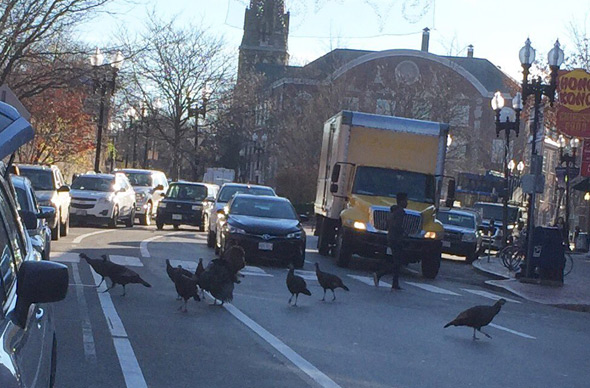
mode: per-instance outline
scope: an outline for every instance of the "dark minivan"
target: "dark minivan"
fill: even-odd
[[[192,182],[181,182],[171,183],[165,196],[159,203],[156,218],[156,226],[160,231],[166,225],[172,225],[176,230],[182,225],[197,226],[199,230],[203,230],[202,218],[203,206],[203,202],[210,197],[214,197],[217,193],[218,186],[211,184]]]

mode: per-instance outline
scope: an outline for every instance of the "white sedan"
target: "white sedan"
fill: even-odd
[[[92,222],[107,223],[111,228],[115,228],[119,222],[124,222],[127,227],[132,227],[134,223],[135,211],[135,193],[126,176],[120,172],[115,174],[84,174],[77,177],[73,182],[71,188],[71,195],[72,199],[70,209],[70,220],[76,223]]]

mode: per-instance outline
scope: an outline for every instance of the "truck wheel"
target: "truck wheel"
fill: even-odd
[[[212,248],[215,246],[215,238],[216,240],[215,234],[213,231],[209,230],[207,237],[207,247]]]
[[[478,259],[479,253],[478,251],[474,251],[476,252],[472,252],[470,255],[466,256],[466,263],[469,264],[473,263],[474,261]]]
[[[324,219],[321,224],[318,239],[317,246],[319,254],[323,256],[328,256],[330,252],[330,242],[332,239],[328,237],[334,235],[334,228],[328,225],[326,220]]]
[[[147,207],[145,210],[145,214],[144,215],[140,217],[140,224],[143,225],[147,225],[147,226],[151,225],[152,209],[152,204],[148,202]]]
[[[129,217],[125,222],[125,226],[129,228],[134,226],[135,214],[135,204],[129,216]]]
[[[69,233],[70,218],[69,217],[69,210],[67,216],[67,217],[64,223],[60,223],[60,235],[63,236],[67,236]]]
[[[441,257],[440,253],[438,254],[432,254],[428,257],[421,260],[421,264],[422,274],[425,278],[430,279],[435,279],[439,271],[441,263]]]
[[[164,223],[161,222],[156,219],[156,226],[158,230],[162,230],[164,226]]]
[[[55,227],[51,229],[51,240],[56,241],[58,241],[60,236],[60,217],[59,210],[57,210],[55,215],[56,221]]]
[[[337,265],[341,267],[348,267],[352,256],[352,237],[348,231],[343,227],[339,230],[336,246],[336,255]]]

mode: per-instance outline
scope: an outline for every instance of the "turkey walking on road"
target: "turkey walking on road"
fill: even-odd
[[[189,278],[193,278],[193,273],[183,268],[179,264],[179,266],[175,268],[170,264],[170,260],[166,258],[166,271],[169,277],[172,281],[172,282],[176,284],[175,280],[179,273]],[[177,295],[177,300],[180,300],[182,298],[180,294]]]
[[[288,303],[290,306],[293,296],[295,296],[294,306],[298,306],[297,305],[298,294],[302,293],[306,295],[311,296],[311,292],[307,288],[306,282],[303,278],[299,276],[294,274],[294,268],[292,264],[289,265],[289,270],[287,275],[286,282],[288,289],[291,294]]]
[[[99,287],[105,280],[105,276],[108,274],[108,269],[111,263],[106,255],[102,255],[100,259],[93,259],[88,256],[84,253],[79,253],[79,257],[85,260],[93,269],[97,274],[101,276],[101,282],[95,287]]]
[[[191,275],[190,277],[185,276],[182,272],[178,271],[176,274],[174,281],[175,287],[178,294],[183,300],[183,304],[178,308],[184,312],[187,312],[187,301],[192,297],[196,302],[201,300],[199,296],[198,291],[197,281],[196,277]]]
[[[503,305],[506,303],[506,299],[501,298],[493,306],[481,305],[470,308],[460,313],[455,319],[444,326],[446,328],[450,326],[467,326],[473,328],[473,339],[477,341],[476,330],[479,331],[489,338],[492,338],[488,334],[482,331],[481,328],[489,324],[498,313]]]
[[[329,289],[333,292],[333,297],[332,301],[336,300],[334,289],[341,288],[348,292],[350,290],[344,285],[342,280],[337,276],[326,272],[322,272],[319,267],[319,263],[315,263],[316,273],[317,278],[320,285],[324,290],[324,294],[321,300],[325,302],[325,295],[327,290]]]

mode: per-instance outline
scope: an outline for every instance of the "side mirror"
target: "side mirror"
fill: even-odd
[[[455,201],[456,181],[453,179],[451,179],[448,184],[447,194],[447,198],[445,202],[445,206],[451,208],[452,208]]]
[[[37,227],[37,222],[38,218],[37,213],[26,210],[21,210],[20,209],[19,214],[27,230],[28,229],[36,229]]]
[[[217,215],[225,215],[225,211],[224,208],[220,208],[222,209],[219,209],[216,211]]]
[[[339,188],[338,185],[339,184],[333,183],[330,186],[330,192],[333,193],[337,193]]]
[[[161,190],[165,189],[164,188],[162,184],[157,184],[159,185],[155,186],[153,190],[156,191]]]
[[[209,196],[203,201],[208,202],[213,202],[215,201],[215,197],[211,196]]]
[[[37,215],[37,218],[42,219],[50,219],[54,217],[55,215],[55,208],[48,206],[40,206],[40,211]]]
[[[299,218],[301,222],[305,222],[309,221],[309,217],[308,216],[304,214],[300,214],[299,217]]]
[[[11,313],[11,320],[20,327],[24,329],[28,316],[29,306],[34,303],[45,303],[56,302],[64,299],[67,293],[68,287],[68,270],[66,266],[59,263],[48,261],[23,261],[17,275],[17,300],[15,308]]]
[[[70,192],[70,187],[67,185],[62,185],[61,187],[57,189],[57,192]]]

